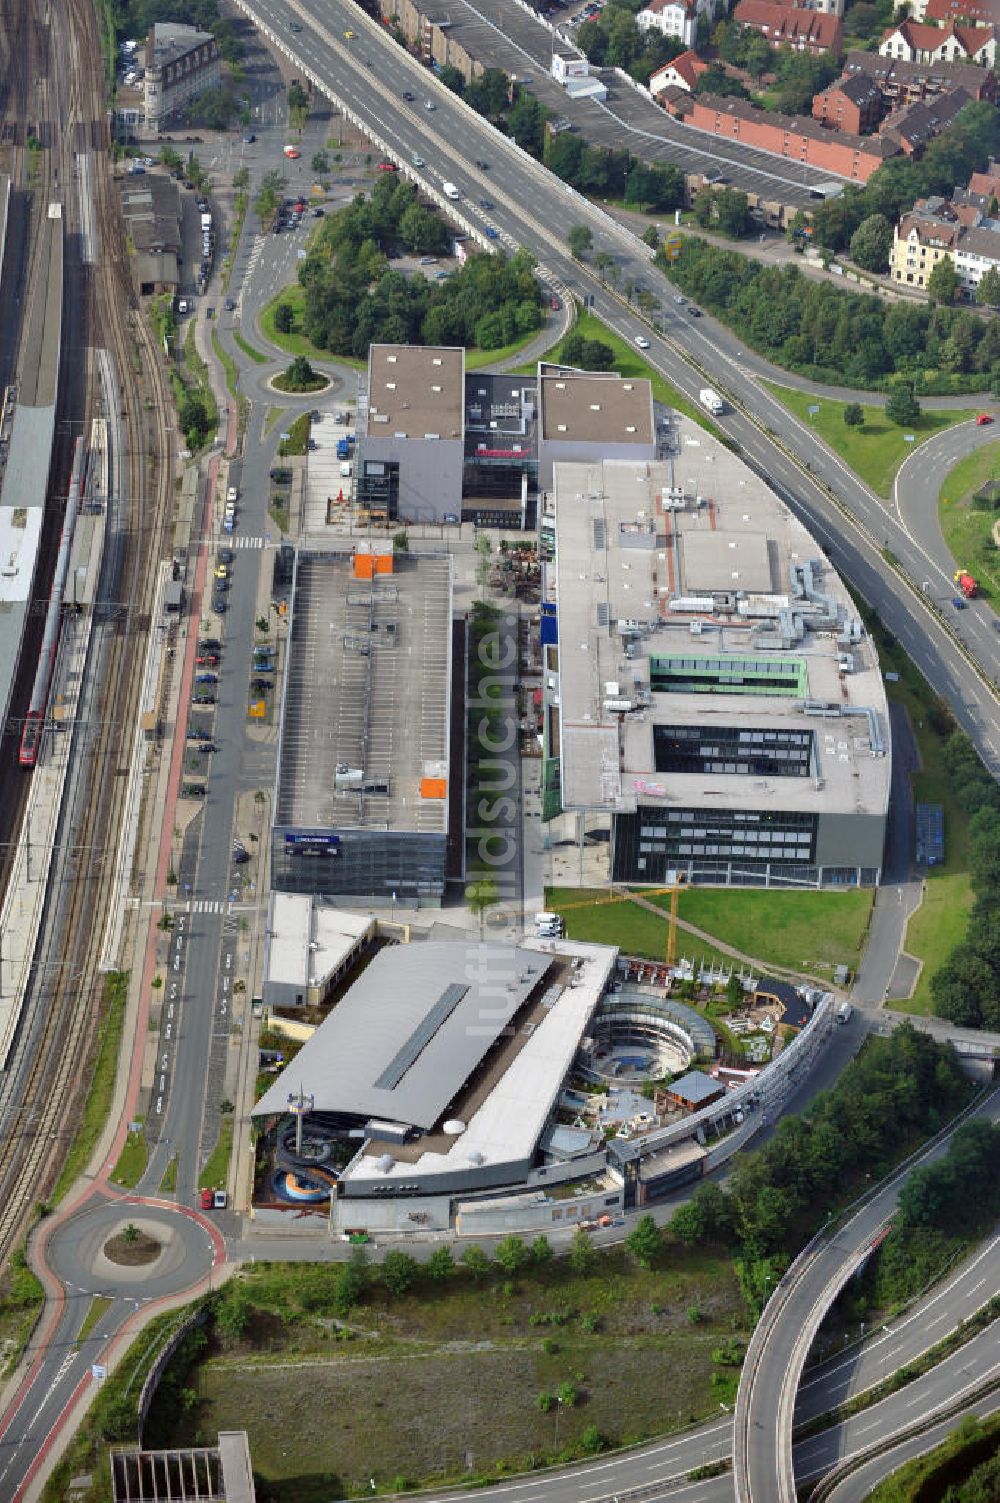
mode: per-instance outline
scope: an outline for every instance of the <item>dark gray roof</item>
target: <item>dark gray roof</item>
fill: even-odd
[[[540,953],[498,945],[424,943],[383,949],[254,1108],[255,1117],[285,1112],[289,1097],[301,1090],[313,1097],[315,1110],[390,1121],[431,1129],[545,974],[551,962]]]
[[[718,1081],[698,1071],[691,1071],[675,1081],[667,1088],[670,1094],[697,1105],[716,1097],[725,1089]]]

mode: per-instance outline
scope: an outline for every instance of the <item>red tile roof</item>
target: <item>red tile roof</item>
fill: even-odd
[[[798,8],[788,8],[771,0],[741,0],[734,13],[735,21],[762,31],[774,43],[801,44],[824,50],[835,50],[839,48],[842,32],[840,17]]]

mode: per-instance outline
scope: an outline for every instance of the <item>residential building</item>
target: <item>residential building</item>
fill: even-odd
[[[158,22],[150,28],[146,44],[144,90],[145,125],[149,132],[158,133],[170,122],[178,118],[197,95],[220,85],[222,60],[214,34],[185,25],[169,22]]]
[[[816,54],[827,52],[839,53],[842,45],[843,25],[839,16],[775,3],[771,0],[741,0],[734,12],[734,20],[739,24],[758,31],[773,45]]]
[[[877,83],[888,105],[900,105],[938,97],[961,86],[972,99],[996,99],[996,77],[993,71],[970,63],[956,62],[914,63],[870,52],[852,50],[846,54],[843,77],[865,77]]]
[[[612,461],[556,466],[553,489],[558,647],[549,655],[546,756],[557,761],[561,804],[552,839],[590,839],[591,850],[607,849],[607,870],[595,870],[594,881],[802,886],[876,885],[881,871],[890,786],[889,725],[877,654],[840,579],[796,517],[741,461],[685,418],[671,424],[668,460],[643,466]]]
[[[990,25],[995,26],[1000,25],[1000,0],[914,0],[911,9],[911,19],[945,25],[955,23],[967,26]]]
[[[879,47],[880,54],[900,60],[925,64],[941,62],[970,62],[991,68],[996,62],[997,28],[991,25],[976,27],[957,25],[951,22],[944,26],[923,24],[907,19],[886,31]]]
[[[686,48],[693,48],[696,42],[699,16],[705,12],[711,18],[714,13],[714,5],[711,0],[706,5],[705,0],[651,0],[650,4],[638,12],[635,20],[641,32],[656,31],[666,37],[675,38],[683,43]]]
[[[925,290],[928,278],[935,265],[947,254],[954,260],[962,227],[956,220],[944,218],[941,213],[930,210],[924,205],[904,214],[894,229],[890,273],[894,281]]]
[[[843,76],[813,98],[812,117],[827,126],[857,136],[865,135],[876,129],[887,108],[882,92],[877,83],[871,78],[859,75]]]
[[[649,89],[656,96],[669,87],[679,88],[689,93],[694,93],[698,78],[709,67],[694,51],[689,49],[652,74],[649,81]]]
[[[932,139],[951,125],[971,99],[964,89],[959,88],[932,100],[912,103],[887,118],[882,127],[882,139],[896,143],[906,156],[919,156]]]
[[[727,139],[737,140],[796,162],[816,167],[836,177],[863,184],[885,160],[900,153],[899,143],[879,135],[857,136],[846,131],[834,130],[809,117],[788,116],[758,108],[750,101],[704,94],[692,96],[673,89],[660,96],[664,108],[693,127]]]

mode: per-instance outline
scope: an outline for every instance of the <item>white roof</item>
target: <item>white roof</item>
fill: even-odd
[[[273,984],[293,984],[303,987],[320,985],[344,963],[359,942],[374,929],[374,919],[369,915],[344,910],[323,899],[308,895],[273,891],[269,903],[267,981]]]

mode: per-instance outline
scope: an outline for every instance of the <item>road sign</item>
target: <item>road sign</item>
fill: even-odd
[[[678,234],[671,234],[664,240],[664,248],[667,258],[672,261],[678,259],[683,245],[683,238]]]
[[[819,404],[809,404],[807,410],[810,416],[815,416],[820,410]]]
[[[912,445],[915,441],[915,434],[911,433],[909,434],[904,434],[903,437],[905,442]]]
[[[98,1382],[105,1380],[107,1376],[107,1370],[106,1365],[94,1363],[91,1369],[93,1379]]]

